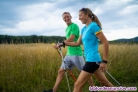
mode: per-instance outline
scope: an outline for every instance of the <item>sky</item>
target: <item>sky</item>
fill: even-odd
[[[70,12],[72,16],[72,22],[78,24],[80,31],[85,25],[84,23],[83,25],[79,19],[79,10],[83,8],[90,8],[95,15],[97,15],[97,16],[102,24],[102,30],[104,34],[108,40],[112,40],[126,38],[126,39],[131,38],[138,36],[138,0],[0,0],[0,35],[4,35],[23,36],[36,35],[41,36],[39,35],[48,36],[65,36],[65,30],[67,26],[63,20],[62,17],[62,13],[65,12]]]

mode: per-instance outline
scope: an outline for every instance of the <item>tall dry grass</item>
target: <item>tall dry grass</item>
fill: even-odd
[[[137,86],[138,88],[138,84],[135,83],[138,83],[138,62],[137,64],[138,60],[138,46],[137,44],[131,45],[123,44],[121,45],[110,45],[109,56],[109,60],[110,62],[108,66],[108,69],[118,80],[119,81],[123,84],[122,85],[124,84],[128,86]]]
[[[56,50],[52,48],[52,44],[21,44],[17,45],[11,44],[10,45],[6,44],[1,44],[0,47],[0,92],[40,92],[44,89],[48,89],[52,88],[55,82],[57,76],[57,72],[59,68],[61,63],[61,59]],[[138,58],[138,45],[110,45],[109,56],[108,70],[122,85],[129,86],[138,86],[138,81],[137,83],[138,77],[138,67],[137,69],[138,63],[137,64]],[[63,81],[60,85],[58,92],[66,92],[69,90],[68,89],[65,77]],[[71,87],[72,91],[73,89],[73,85],[74,83],[68,73],[68,75]],[[75,68],[73,72],[76,77],[77,77],[79,73],[78,72],[76,68]],[[83,87],[84,92],[88,92],[88,84],[86,84],[84,88]],[[108,79],[114,84],[117,85],[111,78],[107,75]],[[102,49],[100,44],[99,50],[102,56]],[[94,81],[96,85],[100,85],[99,84],[94,77]],[[63,49],[63,55],[65,55],[67,49]]]

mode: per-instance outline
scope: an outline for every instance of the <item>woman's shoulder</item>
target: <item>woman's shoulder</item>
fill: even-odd
[[[89,25],[93,26],[97,26],[98,24],[95,22],[93,22]]]
[[[83,30],[87,27],[85,26],[81,29]]]
[[[86,26],[85,26],[81,29],[81,33],[83,33],[84,29],[85,31]]]

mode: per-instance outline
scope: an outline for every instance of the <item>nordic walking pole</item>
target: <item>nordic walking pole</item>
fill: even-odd
[[[123,86],[110,74],[106,69],[106,73],[116,82],[119,86]],[[97,64],[98,64],[98,63],[97,62]],[[100,64],[99,63],[99,65],[100,65]],[[127,91],[126,90],[126,92],[127,92]]]
[[[71,91],[68,78],[67,73],[66,71],[65,73],[67,82],[69,90],[69,92],[71,92]],[[62,58],[62,62],[64,62],[62,52],[61,46],[60,48],[60,53]],[[65,63],[64,64],[64,68],[66,68]]]
[[[110,74],[106,69],[106,73],[116,82],[119,86],[123,86]],[[128,92],[127,90],[126,92]]]
[[[72,72],[68,67],[65,62],[64,60],[64,63],[66,66],[69,73],[74,81],[75,83],[76,81],[76,79]],[[56,50],[62,59],[62,55],[61,55],[59,50],[57,48]],[[54,42],[53,45],[55,45]]]
[[[119,86],[123,86],[110,74],[106,69],[106,73],[116,82]]]
[[[68,78],[67,73],[66,71],[65,73],[68,86],[69,92],[71,92],[71,91]],[[61,46],[58,51],[58,48],[57,50],[60,55],[62,59],[62,62],[64,62],[62,52]],[[66,68],[65,63],[64,64],[64,68]],[[54,46],[54,43],[53,44]]]
[[[106,73],[116,82],[119,86],[123,86],[110,74],[106,69]],[[100,63],[96,63],[99,65],[100,65]]]
[[[122,85],[109,73],[106,69],[106,73],[117,83],[120,87]],[[100,63],[96,63],[99,65],[100,65]]]

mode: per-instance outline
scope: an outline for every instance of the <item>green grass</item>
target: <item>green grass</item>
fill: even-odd
[[[55,82],[57,76],[57,72],[59,68],[61,63],[61,59],[56,50],[52,48],[52,44],[21,44],[17,45],[11,44],[10,45],[6,44],[1,44],[0,47],[0,92],[42,92],[43,89],[48,89],[52,88]],[[109,57],[108,70],[122,85],[127,87],[131,86],[138,87],[138,45],[129,45],[123,44],[121,45],[110,45],[109,53]],[[65,76],[62,82],[59,87],[59,90],[56,92],[68,92],[67,82]],[[73,90],[74,81],[71,78],[69,74],[68,73],[69,83],[70,81],[71,90]],[[87,82],[83,89],[83,92],[89,92],[88,89],[89,86]],[[116,86],[118,86],[115,81],[106,74],[107,78]],[[73,70],[74,75],[77,77],[79,73],[75,67]],[[97,79],[93,78],[94,80],[95,85],[100,86],[102,86],[95,80]],[[102,49],[100,44],[99,50],[102,56]],[[66,50],[67,49],[63,49],[63,54],[65,57]]]

